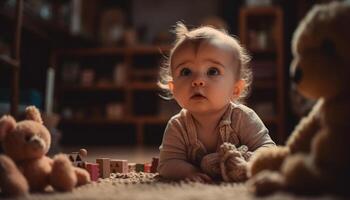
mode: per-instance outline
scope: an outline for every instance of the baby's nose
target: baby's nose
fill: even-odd
[[[201,86],[205,86],[205,82],[203,78],[199,77],[195,78],[192,82],[192,86],[195,87]]]

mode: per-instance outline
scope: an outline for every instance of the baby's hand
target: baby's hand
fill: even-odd
[[[201,170],[212,177],[215,177],[220,176],[221,173],[220,168],[220,158],[219,153],[213,153],[205,155],[203,158],[202,157],[200,168],[201,166]]]
[[[206,174],[200,172],[196,172],[194,173],[193,173],[189,175],[185,178],[185,181],[190,182],[194,182],[207,183],[211,183],[212,181],[212,179]]]

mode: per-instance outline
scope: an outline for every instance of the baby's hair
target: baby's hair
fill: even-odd
[[[237,101],[242,101],[249,93],[250,88],[252,81],[252,73],[251,69],[249,65],[251,58],[246,49],[241,45],[237,39],[229,35],[225,30],[221,29],[219,30],[209,26],[204,26],[196,28],[190,30],[181,22],[177,22],[173,31],[176,35],[176,39],[171,50],[170,49],[169,57],[165,59],[160,68],[160,78],[158,82],[159,87],[163,89],[166,94],[162,97],[166,99],[172,99],[172,94],[168,87],[168,83],[173,80],[171,72],[171,67],[172,57],[179,47],[189,42],[197,48],[204,41],[215,39],[223,41],[233,49],[238,59],[238,69],[237,71],[238,79],[241,79],[245,81],[245,86]]]

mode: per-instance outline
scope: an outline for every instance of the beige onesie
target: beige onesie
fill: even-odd
[[[186,177],[188,172],[198,171],[200,166],[201,159],[209,153],[203,144],[198,139],[193,117],[186,109],[184,109],[170,119],[165,130],[161,146],[160,147],[160,161],[158,169],[160,175],[168,178],[179,179]],[[238,147],[242,145],[246,145],[250,151],[255,151],[259,148],[264,147],[276,146],[270,137],[267,129],[261,120],[253,110],[244,105],[231,103],[219,123],[219,138],[217,148],[218,149],[222,143],[229,142]]]

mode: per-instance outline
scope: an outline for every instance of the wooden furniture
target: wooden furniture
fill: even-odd
[[[52,54],[51,65],[56,68],[56,88],[55,97],[56,112],[62,115],[62,123],[66,125],[74,125],[74,127],[82,127],[87,126],[102,127],[107,125],[130,124],[134,127],[134,131],[138,145],[144,144],[144,138],[145,126],[152,124],[160,124],[163,130],[170,117],[176,110],[176,106],[174,107],[174,102],[168,102],[159,98],[160,91],[157,83],[160,63],[164,54],[166,55],[171,48],[167,46],[134,46],[129,47],[90,48],[76,49],[58,49]],[[115,129],[113,134],[118,135],[123,131]],[[167,107],[174,108],[172,111],[166,111]],[[79,130],[77,132],[69,134],[79,134]],[[102,132],[99,137],[104,137]],[[71,75],[76,73],[75,77]]]
[[[15,19],[13,44],[12,45],[11,53],[11,57],[4,55],[0,55],[0,67],[4,66],[7,67],[11,67],[12,69],[12,74],[11,93],[10,112],[12,116],[17,116],[18,112],[19,96],[19,81],[20,61],[20,57],[21,35],[22,26],[23,4],[23,0],[17,0],[16,3]]]
[[[251,66],[253,70],[253,76],[252,93],[248,100],[248,104],[257,112],[269,129],[272,137],[277,143],[282,144],[286,138],[285,119],[286,110],[285,107],[285,82],[284,49],[283,16],[283,12],[281,8],[276,6],[271,6],[267,7],[241,7],[239,15],[239,36],[241,41],[252,55],[252,59]]]

